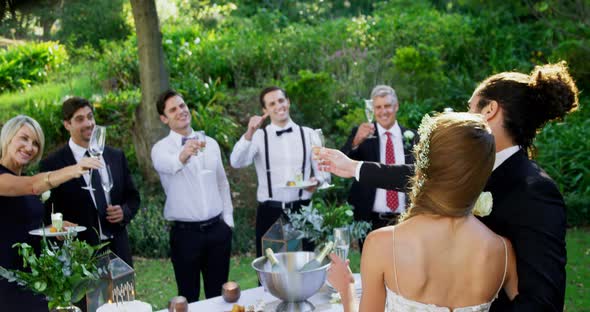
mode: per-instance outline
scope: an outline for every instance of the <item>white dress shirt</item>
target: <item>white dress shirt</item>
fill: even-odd
[[[74,158],[77,164],[83,157],[87,156],[84,154],[87,152],[87,148],[77,145],[70,137],[68,144],[70,148],[72,151]],[[87,173],[82,175],[86,183],[86,186],[88,186],[91,178],[90,179],[90,174],[89,172]],[[99,170],[100,174],[103,175],[104,173],[100,171],[105,170],[105,163],[103,158],[101,156],[100,160],[102,163],[103,167]],[[90,194],[92,199],[95,206],[96,208],[96,200],[95,202],[94,192],[89,191]],[[100,185],[93,185],[92,188],[103,187]],[[107,196],[107,194],[104,195]]]
[[[205,151],[189,158],[184,164],[180,161],[179,156],[182,150],[182,135],[171,130],[169,135],[156,143],[152,148],[151,156],[154,167],[158,173],[166,195],[166,200],[164,210],[164,219],[171,221],[180,221],[191,222],[206,221],[222,213],[223,220],[231,227],[234,227],[233,212],[229,185],[222,162],[219,145],[215,140],[207,136]],[[191,137],[193,132],[191,128]]]
[[[405,159],[401,129],[396,121],[390,129],[386,129],[377,123],[377,132],[379,140],[380,154],[380,163],[386,164],[386,151],[387,135],[385,134],[388,130],[392,135],[392,141],[394,149],[395,160],[395,164],[405,164]],[[375,199],[373,207],[373,212],[391,212],[392,210],[387,206],[386,199],[386,194],[387,190],[379,188],[376,189]],[[405,212],[406,194],[402,192],[398,192],[398,206],[395,212],[400,213]]]
[[[254,163],[258,180],[257,199],[260,203],[269,200],[288,202],[299,200],[305,200],[311,198],[312,193],[303,190],[301,198],[299,198],[299,189],[285,188],[287,181],[293,181],[297,173],[301,172],[303,161],[303,154],[300,129],[291,119],[286,126],[281,128],[273,124],[266,125],[269,150],[269,163],[273,197],[269,198],[266,169],[263,130],[259,129],[253,135],[251,141],[246,140],[243,135],[235,145],[230,157],[230,162],[233,168],[242,168]],[[311,165],[314,169],[314,172],[318,172],[316,161],[311,158],[311,137],[312,129],[303,126],[306,148],[305,171],[303,178],[305,182],[310,179]],[[278,137],[275,131],[286,129],[291,127],[293,131],[284,133]],[[316,179],[321,180],[316,173]]]
[[[77,164],[83,157],[86,157],[87,148],[78,145],[74,142],[72,138],[70,138],[68,144],[73,154],[74,158]],[[99,232],[99,236],[101,240],[105,240],[109,238],[103,234],[102,230],[101,221],[98,217]],[[100,160],[103,166],[102,168],[98,169],[101,176],[103,176],[107,173],[103,171],[107,169],[106,168],[104,158],[100,157],[99,161]],[[91,178],[90,176],[90,172],[87,173],[82,175],[82,176],[86,183],[86,186],[90,186],[90,182]],[[93,203],[96,209],[96,204],[95,195],[93,191],[89,190],[88,191],[92,199]],[[97,188],[102,188],[102,185],[92,185],[92,188],[96,189]],[[105,198],[111,195],[105,192]]]

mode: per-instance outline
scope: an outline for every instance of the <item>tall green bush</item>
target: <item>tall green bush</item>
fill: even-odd
[[[46,81],[48,73],[66,64],[68,56],[64,47],[56,42],[46,42],[36,43],[32,42],[21,45],[12,46],[6,50],[0,50],[0,93],[9,91],[26,89],[32,85]]]
[[[547,125],[537,138],[535,144],[538,149],[538,162],[555,181],[564,195],[566,200],[568,223],[572,225],[590,224],[590,139],[590,109],[588,109],[589,102],[585,100],[579,110],[566,117],[564,122],[554,123]]]

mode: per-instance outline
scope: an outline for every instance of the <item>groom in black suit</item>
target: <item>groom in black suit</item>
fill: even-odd
[[[92,178],[93,193],[81,188],[87,185],[90,176],[87,174],[79,178],[70,180],[51,190],[51,197],[46,203],[47,213],[51,212],[52,208],[57,212],[61,212],[65,220],[87,227],[86,231],[77,234],[80,239],[94,245],[103,242],[109,241],[108,248],[128,264],[133,265],[126,226],[137,213],[140,202],[140,196],[133,183],[124,153],[120,150],[105,146],[102,158],[105,164],[109,166],[113,177],[113,186],[110,192],[111,205],[107,205],[106,197],[101,185],[100,174],[97,169],[93,171]],[[64,126],[70,132],[70,140],[62,147],[40,162],[40,171],[53,171],[76,163],[86,155],[90,139],[95,123],[93,107],[88,100],[77,97],[71,97],[64,102],[62,108]]]
[[[418,139],[416,132],[402,127],[396,120],[396,115],[399,108],[399,103],[394,89],[385,85],[378,85],[371,91],[371,97],[375,118],[375,123],[364,123],[353,129],[347,141],[341,150],[352,159],[363,161],[370,161],[391,164],[411,164],[415,161],[411,150]],[[353,207],[355,220],[360,220],[372,223],[374,230],[394,223],[398,215],[405,211],[407,202],[406,194],[402,192],[389,191],[368,186],[354,181],[351,187],[348,200]]]

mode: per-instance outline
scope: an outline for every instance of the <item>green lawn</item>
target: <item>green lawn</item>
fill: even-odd
[[[567,248],[568,254],[566,300],[566,312],[588,311],[590,304],[590,228],[574,229],[569,230],[567,236]],[[155,309],[161,309],[167,306],[168,300],[176,295],[176,287],[171,262],[167,259],[155,259],[135,258],[137,293],[138,299],[154,304]],[[256,274],[250,265],[254,258],[253,256],[241,256],[231,258],[230,271],[230,280],[238,281],[243,290],[257,286]],[[359,272],[360,256],[357,250],[350,253],[351,267],[354,272]],[[200,298],[204,298],[203,293]]]

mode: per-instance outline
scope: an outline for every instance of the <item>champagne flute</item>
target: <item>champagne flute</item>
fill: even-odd
[[[319,155],[320,149],[325,146],[325,138],[321,129],[315,129],[311,134],[310,141],[312,148],[312,155],[315,160],[318,161],[318,167],[319,171],[315,174],[322,179],[321,184],[318,189],[326,189],[334,186],[329,184],[328,180],[330,177],[330,173],[322,170],[323,169],[319,164],[321,162],[317,155]]]
[[[373,121],[374,114],[373,101],[371,100],[364,100],[365,102],[365,114],[369,123],[372,123]],[[373,134],[371,134],[371,135],[366,138],[375,138],[377,137]]]
[[[104,149],[106,137],[106,127],[97,125],[95,125],[92,132],[89,144],[88,151],[91,157],[95,158],[99,158],[102,156]],[[88,185],[82,188],[90,191],[94,191],[92,184],[92,175],[93,169],[90,169],[89,176]]]
[[[196,138],[202,145],[199,150],[200,152],[204,152],[205,151],[206,141],[206,136],[205,131],[201,130],[199,131],[195,131],[195,136]]]
[[[335,253],[343,260],[347,260],[350,244],[350,231],[349,227],[342,227],[338,228],[334,228],[333,233],[335,245]]]
[[[206,169],[206,164],[207,164],[205,156],[206,140],[206,136],[205,131],[201,130],[199,131],[195,131],[195,137],[197,141],[201,144],[201,147],[199,148],[199,152],[201,160],[201,169],[202,167],[201,173],[204,173],[211,170]]]
[[[106,169],[105,167],[104,170],[99,170],[99,171],[101,175],[101,183],[105,194],[107,205],[111,205],[111,201],[110,192],[113,186],[113,180],[111,170],[109,165],[106,165]]]

